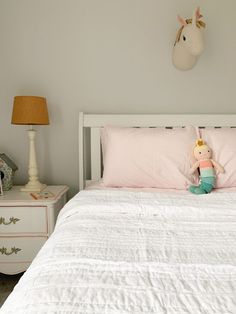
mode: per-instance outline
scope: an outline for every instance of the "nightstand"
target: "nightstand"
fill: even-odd
[[[14,274],[22,272],[26,270],[40,249],[49,237],[53,231],[59,210],[65,205],[67,199],[66,195],[68,190],[68,186],[49,186],[44,190],[49,192],[48,198],[39,199],[35,199],[30,192],[20,192],[21,186],[14,186],[11,190],[5,191],[3,196],[0,196],[0,272],[6,274]]]

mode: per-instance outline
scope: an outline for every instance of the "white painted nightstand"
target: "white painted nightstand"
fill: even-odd
[[[9,191],[5,191],[3,196],[0,196],[0,272],[7,274],[14,274],[22,272],[26,270],[42,246],[53,231],[58,213],[66,202],[66,195],[68,190],[68,186],[49,186],[43,191],[49,191],[53,195],[46,199],[34,199],[30,193],[20,191],[21,186],[15,186]]]

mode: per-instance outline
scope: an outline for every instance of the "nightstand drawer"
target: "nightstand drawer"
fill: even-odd
[[[47,229],[47,207],[35,207],[19,206],[17,207],[0,207],[0,235],[3,234],[33,233],[40,233],[47,234],[48,230]]]
[[[46,237],[31,237],[33,238],[28,237],[6,238],[2,237],[1,239],[0,237],[0,273],[1,271],[1,264],[8,263],[30,263],[34,258],[47,239]]]

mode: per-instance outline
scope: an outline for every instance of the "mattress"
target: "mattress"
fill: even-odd
[[[188,313],[199,314],[225,314],[236,313],[236,193],[232,190],[223,190],[206,195],[193,195],[187,192],[169,191],[154,191],[107,189],[90,189],[78,193],[61,211],[54,231],[1,309],[0,313],[31,313],[128,314],[133,313],[184,314]]]

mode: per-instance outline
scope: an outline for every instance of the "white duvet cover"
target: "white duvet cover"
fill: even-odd
[[[198,196],[187,193],[153,192],[109,190],[91,190],[81,192],[68,203],[61,212],[54,232],[3,306],[0,313],[31,314],[35,313],[126,314],[130,313],[183,314],[189,313],[198,314],[236,314],[236,193],[227,192]]]

